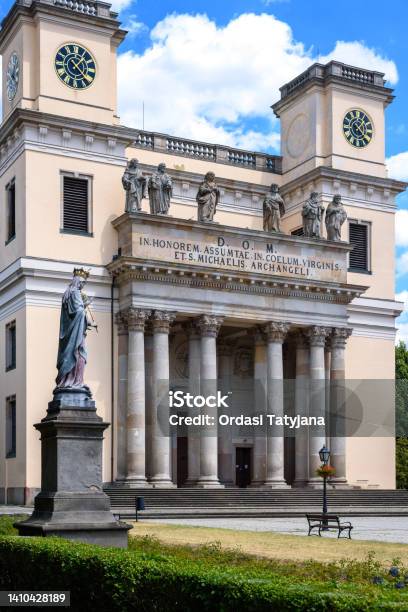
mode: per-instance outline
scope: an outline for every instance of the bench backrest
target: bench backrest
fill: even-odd
[[[339,516],[332,514],[325,514],[327,515],[319,514],[306,514],[306,519],[307,517],[308,522],[313,521],[322,521],[324,520],[329,523],[329,522],[339,524]]]

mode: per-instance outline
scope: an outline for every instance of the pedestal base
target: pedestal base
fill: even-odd
[[[108,426],[96,413],[95,403],[87,386],[82,388],[58,389],[54,390],[54,400],[48,404],[47,416],[34,427],[41,432],[42,457],[41,484],[41,492],[35,497],[33,514],[27,519],[15,525],[20,535],[49,537],[54,536],[112,547],[126,548],[128,541],[128,531],[132,526],[117,521],[111,512],[109,498],[102,490],[102,451],[103,433]]]

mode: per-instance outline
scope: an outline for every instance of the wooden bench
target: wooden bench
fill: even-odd
[[[321,536],[321,531],[333,530],[337,530],[338,534],[338,539],[343,531],[348,531],[348,538],[351,539],[351,531],[353,527],[350,522],[340,522],[339,516],[332,514],[313,513],[315,514],[306,514],[309,527],[308,536],[312,534],[312,530],[317,529],[318,531],[318,535]]]

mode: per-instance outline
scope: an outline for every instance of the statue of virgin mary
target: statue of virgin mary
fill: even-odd
[[[85,345],[87,330],[96,326],[91,319],[88,308],[90,301],[82,290],[90,273],[81,268],[75,268],[72,280],[62,297],[58,354],[57,363],[58,374],[56,379],[57,389],[83,388],[88,391],[88,387],[84,383],[84,371],[87,360],[87,353]]]

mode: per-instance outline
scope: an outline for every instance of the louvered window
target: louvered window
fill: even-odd
[[[15,238],[16,232],[16,198],[15,183],[14,178],[6,187],[7,209],[7,229],[6,242],[8,242]]]
[[[304,232],[303,227],[300,227],[296,229],[291,231],[291,235],[296,236],[304,236]]]
[[[349,260],[349,269],[356,272],[361,271],[365,272],[369,271],[369,224],[364,223],[349,222],[349,239],[350,243],[353,247],[353,249],[350,253]]]
[[[6,398],[6,458],[16,457],[16,399],[14,395],[10,397]]]
[[[89,233],[90,229],[89,216],[89,179],[85,178],[80,178],[69,176],[63,176],[63,209],[62,230],[70,232]]]

